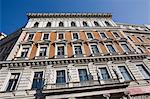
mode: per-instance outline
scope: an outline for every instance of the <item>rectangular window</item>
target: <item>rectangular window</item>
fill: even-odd
[[[49,38],[49,34],[44,34],[43,39],[44,40],[48,40]]]
[[[91,45],[91,49],[93,54],[95,54],[99,53],[99,51],[97,45]]]
[[[131,77],[125,66],[120,66],[118,67],[124,79],[124,80],[129,81],[133,79]]]
[[[125,44],[121,44],[121,45],[125,51],[126,52],[130,52],[131,51],[127,45]]]
[[[30,48],[23,48],[21,53],[21,57],[27,57],[27,56],[29,49]]]
[[[87,81],[88,80],[88,76],[87,71],[86,69],[78,69],[80,81]]]
[[[148,70],[143,66],[145,65],[141,64],[139,65],[135,65],[139,68],[138,69],[141,73],[145,79],[150,79],[150,72],[148,72]]]
[[[46,56],[47,52],[47,47],[40,47],[39,57],[40,56]]]
[[[101,78],[102,80],[106,80],[110,79],[110,77],[106,67],[102,67],[104,68],[100,68],[100,72]]]
[[[28,41],[32,40],[34,35],[35,34],[29,34],[28,39]]]
[[[58,39],[64,39],[64,35],[61,33],[58,34]]]
[[[81,46],[74,46],[75,54],[77,55],[81,55],[82,53],[82,51]]]
[[[62,84],[66,83],[66,79],[65,70],[59,70],[61,71],[57,71],[57,76],[56,83],[61,84]]]
[[[107,38],[105,33],[100,33],[101,37],[103,38]]]
[[[91,33],[87,33],[88,40],[89,39],[93,39],[93,37]]]
[[[118,33],[117,32],[113,32],[113,33],[117,39],[117,37],[120,37]]]
[[[57,56],[58,55],[59,56],[63,56],[65,54],[64,47],[65,46],[58,46]]]
[[[143,38],[137,37],[141,42],[145,42],[141,39]]]
[[[79,39],[78,34],[79,33],[73,33],[73,39]]]
[[[132,42],[133,40],[129,37],[131,36],[127,36]]]
[[[43,74],[43,72],[35,72],[34,75],[32,86],[32,89],[42,89],[44,85]]]
[[[11,91],[15,90],[16,86],[17,85],[20,74],[21,73],[12,73],[10,78],[9,81],[6,91]]]
[[[107,47],[110,53],[116,53],[116,52],[113,46],[111,45],[107,45]]]

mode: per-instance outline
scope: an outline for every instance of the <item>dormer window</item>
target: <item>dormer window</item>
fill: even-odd
[[[98,22],[94,21],[94,25],[96,26],[100,26]]]
[[[35,28],[37,28],[39,24],[37,21],[34,25]]]
[[[51,22],[48,22],[46,26],[47,27],[51,27]]]
[[[71,22],[71,27],[76,27],[76,23],[75,22]]]
[[[59,25],[59,27],[64,27],[64,23],[62,22],[60,22]]]
[[[88,27],[88,26],[87,22],[83,21],[83,25],[84,27]]]

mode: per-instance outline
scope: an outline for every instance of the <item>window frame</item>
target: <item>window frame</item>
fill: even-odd
[[[119,33],[115,31],[112,32],[112,33],[115,38],[120,38],[121,37]],[[116,33],[118,36],[118,37],[114,34]]]
[[[73,27],[77,27],[76,22],[75,21],[71,21],[70,26]],[[75,26],[72,26],[72,22],[74,25]]]
[[[95,43],[89,43],[89,46],[91,54],[94,55],[93,51],[92,50],[92,46],[91,48],[92,45],[97,46],[99,53],[100,55],[102,52],[99,46]],[[96,53],[95,52],[95,54],[96,54]],[[97,52],[97,54],[98,54],[98,53]]]
[[[58,32],[57,35],[57,40],[64,40],[65,38],[65,33],[63,32]],[[63,38],[61,39],[59,39],[59,35],[62,34],[63,36]]]
[[[58,27],[65,27],[64,24],[64,23],[65,22],[61,21],[58,23]],[[62,26],[59,25],[62,24]]]
[[[52,27],[52,22],[48,22],[47,21],[46,28],[48,28]],[[50,23],[50,26],[48,26],[49,24]]]
[[[34,23],[32,28],[38,28],[40,23],[38,22],[36,22]]]
[[[88,67],[79,67],[81,68],[77,68],[79,80],[79,82],[83,83],[82,82],[90,81],[89,80],[89,72]],[[81,81],[80,77],[79,70],[84,70],[82,69],[86,70],[87,76],[87,80],[83,80]]]
[[[49,40],[50,38],[50,34],[48,33],[43,33],[41,39],[42,40]],[[48,39],[44,39],[44,35],[45,35],[48,34]]]
[[[101,39],[107,39],[108,37],[106,33],[107,32],[99,32],[99,37],[100,35]],[[106,37],[107,38],[103,38],[101,34],[103,33]]]
[[[104,81],[108,81],[106,80],[112,79],[112,78],[109,68],[106,66],[99,66],[98,68],[97,66],[98,74],[99,78],[97,79]],[[103,79],[101,74],[101,70],[99,69],[104,68],[106,69],[109,76],[109,78],[107,79]]]
[[[85,35],[86,33],[86,38],[89,40],[94,39],[94,36],[92,32],[86,32]],[[92,37],[93,38],[88,38],[88,33],[90,33]]]
[[[89,26],[87,21],[83,21],[82,24],[83,27],[89,27]],[[87,25],[84,25],[85,24]]]
[[[56,69],[55,72],[56,72],[55,75],[56,79],[55,80],[56,84],[59,84],[57,85],[62,84],[67,84],[68,80],[68,76],[67,71],[64,67],[64,69],[60,68],[61,69]],[[57,83],[57,71],[65,71],[65,82],[63,83]]]
[[[107,50],[108,53],[109,51],[110,55],[111,55],[115,53],[118,53],[118,51],[115,46],[111,43],[104,43],[105,46]],[[106,46],[111,45],[115,51],[114,53],[111,53],[108,47]]]
[[[71,33],[72,35],[72,40],[75,40],[73,34],[76,33],[77,33],[78,37],[79,40],[80,38],[79,32],[73,32]]]
[[[43,57],[48,58],[49,56],[49,49],[50,49],[49,45],[45,44],[38,44],[38,47],[36,52],[36,56],[34,57]],[[40,56],[40,48],[43,47],[47,47],[46,56]]]
[[[35,33],[27,33],[27,35],[25,41],[33,41],[35,37]],[[34,36],[31,38],[33,39],[29,40],[29,36],[30,34]]]
[[[130,46],[128,44],[124,43],[121,43],[119,44],[125,53],[128,53],[132,51]],[[122,45],[126,45],[126,47],[130,50],[126,52],[126,51]]]
[[[95,27],[101,27],[101,26],[98,21],[93,21],[93,23]],[[95,23],[96,22],[96,24]],[[96,25],[97,24],[97,25]]]

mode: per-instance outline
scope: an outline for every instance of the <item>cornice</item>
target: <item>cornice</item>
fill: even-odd
[[[79,17],[77,18],[84,17],[92,17],[92,18],[94,17],[98,17],[99,19],[99,17],[112,18],[112,14],[110,13],[29,13],[27,14],[28,18],[64,18],[62,17],[66,18]]]

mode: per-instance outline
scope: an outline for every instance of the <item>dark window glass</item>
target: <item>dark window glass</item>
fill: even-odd
[[[126,52],[130,52],[131,51],[127,45],[125,44],[121,44],[121,45],[125,51]]]
[[[60,83],[61,84],[62,82],[62,84],[67,82],[66,81],[65,70],[59,70],[61,71],[57,71],[57,76],[56,83]]]
[[[115,36],[116,37],[120,37],[118,33],[117,32],[113,32],[113,33]]]
[[[47,27],[51,27],[51,22],[48,22],[46,26]]]
[[[35,72],[34,75],[32,86],[32,89],[42,89],[44,85],[43,74],[43,72]]]
[[[81,46],[74,46],[75,50],[74,48],[75,52],[76,55],[81,55],[82,53],[82,51]]]
[[[57,55],[64,55],[64,46],[59,46],[58,48]]]
[[[62,22],[60,22],[59,25],[59,27],[64,27],[64,23]]]
[[[89,39],[93,39],[93,37],[91,33],[87,33],[88,40]]]
[[[73,33],[73,39],[79,39],[78,34],[79,33]]]
[[[49,36],[49,34],[44,34],[43,39],[44,40],[48,40]]]
[[[37,28],[39,24],[37,21],[34,25],[35,28]]]
[[[71,22],[71,27],[76,27],[76,23],[75,22]]]
[[[94,25],[96,26],[100,26],[98,22],[94,21]]]
[[[84,27],[88,27],[88,26],[87,22],[83,21],[83,25]]]
[[[91,49],[93,54],[99,53],[99,51],[97,45],[91,45]]]
[[[100,74],[102,78],[100,79],[106,80],[110,79],[110,77],[106,67],[102,67],[104,68],[100,68]]]
[[[105,24],[108,26],[113,26],[107,21],[105,21]]]
[[[133,41],[128,35],[127,37],[132,41]]]
[[[122,75],[126,81],[132,80],[132,79],[129,73],[125,67],[126,66],[120,66],[118,67]]]
[[[107,45],[107,47],[110,53],[115,53],[116,52],[113,46],[111,45]]]
[[[10,78],[8,84],[6,91],[11,91],[15,90],[17,84],[20,74],[21,73],[12,73]]]
[[[64,37],[64,36],[61,32],[58,36],[58,39],[63,39]]]
[[[100,33],[101,37],[103,38],[107,38],[105,34],[106,33]]]
[[[35,34],[29,34],[28,39],[28,41],[32,40],[34,35]]]
[[[21,53],[21,57],[27,57],[27,56],[29,49],[30,48],[23,48]]]
[[[143,64],[139,64],[141,65],[136,65],[141,73],[144,77],[146,79],[150,79],[150,72],[148,72],[148,71]]]
[[[80,81],[87,81],[88,79],[87,70],[85,69],[78,69]]]
[[[46,56],[47,51],[47,47],[41,47],[40,49],[39,56]]]

